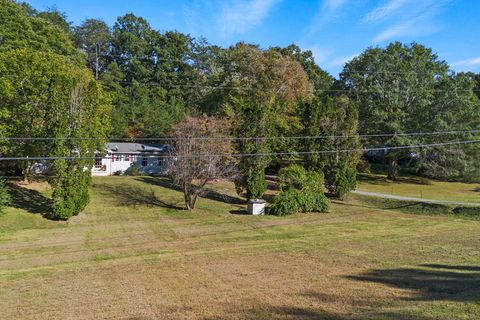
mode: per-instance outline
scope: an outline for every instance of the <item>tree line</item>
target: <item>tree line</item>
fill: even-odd
[[[1,141],[1,155],[44,156],[92,155],[106,141],[64,139],[92,137],[126,137],[134,139],[175,136],[185,134],[210,135],[214,132],[240,138],[261,137],[266,139],[234,140],[230,145],[216,146],[240,154],[265,154],[265,156],[244,156],[235,160],[237,191],[249,199],[262,197],[267,188],[265,173],[293,163],[300,164],[308,171],[319,172],[329,193],[340,198],[355,187],[359,152],[310,153],[328,150],[354,150],[367,146],[399,146],[437,142],[438,136],[405,136],[404,133],[467,130],[480,129],[479,75],[453,72],[431,49],[419,44],[392,43],[384,48],[369,48],[346,64],[338,79],[334,78],[315,63],[312,53],[297,46],[262,48],[257,45],[241,42],[226,48],[210,44],[207,40],[176,31],[160,32],[151,27],[147,20],[130,13],[118,18],[112,27],[97,19],[88,19],[77,26],[70,24],[65,14],[54,10],[39,12],[24,3],[0,0],[0,111],[0,137],[54,137],[63,139],[31,143],[27,141]],[[422,149],[414,169],[417,173],[434,178],[461,180],[480,180],[479,144]],[[83,169],[92,167],[92,160],[54,160],[54,214],[62,219],[78,213],[88,201],[89,173]],[[397,178],[399,160],[412,150],[399,150],[386,153],[389,179]],[[2,171],[19,170],[28,179],[33,162],[23,161],[7,165]],[[443,136],[444,140],[479,140],[478,132]],[[379,133],[393,134],[387,138],[359,139],[358,134],[374,135]],[[193,129],[208,121],[218,123],[216,130]],[[292,136],[329,136],[323,139],[271,139]],[[267,154],[285,151],[299,155],[271,156]],[[185,169],[192,168],[191,163],[183,163]],[[285,172],[300,172],[297,167]]]

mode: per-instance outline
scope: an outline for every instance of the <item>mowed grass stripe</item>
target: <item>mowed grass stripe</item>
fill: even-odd
[[[198,211],[173,210],[162,205],[181,203],[182,195],[176,191],[157,185],[154,178],[114,177],[96,179],[92,192],[92,202],[83,213],[66,224],[44,220],[39,215],[11,208],[0,219],[0,228],[9,224],[9,231],[0,234],[0,317],[7,319],[93,319],[97,318],[122,319],[293,319],[473,319],[480,317],[480,297],[475,289],[479,278],[480,221],[450,216],[420,216],[397,211],[375,208],[353,197],[347,202],[334,203],[331,212],[326,214],[300,214],[288,217],[258,217],[230,214],[243,206],[205,198],[200,199]],[[151,204],[128,205],[124,198],[126,191],[133,193],[137,200],[147,196]],[[222,182],[210,187],[235,197],[232,184]],[[123,188],[119,194],[114,194],[119,185]],[[23,219],[14,218],[19,213]],[[105,185],[110,187],[100,192]]]

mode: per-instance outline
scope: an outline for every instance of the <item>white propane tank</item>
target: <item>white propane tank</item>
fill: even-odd
[[[248,201],[248,206],[247,210],[248,214],[255,215],[264,215],[265,213],[266,201],[262,199],[252,199]]]

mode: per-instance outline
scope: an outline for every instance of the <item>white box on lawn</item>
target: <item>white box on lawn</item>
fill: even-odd
[[[252,199],[254,200],[249,200],[247,210],[248,214],[255,215],[264,215],[265,213],[266,201],[262,199]]]

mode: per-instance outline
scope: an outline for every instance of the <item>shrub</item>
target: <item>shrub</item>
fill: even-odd
[[[53,199],[52,213],[49,218],[60,220],[67,220],[71,217],[80,213],[86,206],[89,202],[90,198],[89,193],[89,187],[91,184],[91,177],[90,172],[81,169],[77,167],[71,168],[71,167],[66,170],[59,170],[57,179],[55,181],[54,189],[52,197]]]
[[[338,198],[343,200],[344,198],[350,191],[355,189],[357,185],[356,177],[357,173],[355,169],[356,168],[345,168],[347,169],[341,171],[339,175],[335,190],[335,194]]]
[[[295,189],[289,189],[278,194],[274,199],[271,207],[269,208],[268,213],[274,215],[283,216],[295,213],[301,211],[302,209],[299,199],[300,192]]]
[[[340,199],[344,199],[345,195],[356,188],[357,183],[356,178],[357,173],[356,168],[345,166],[341,167],[337,167],[327,171],[325,175],[326,185],[329,192],[334,196]]]
[[[307,171],[304,167],[294,164],[296,165],[291,165],[280,170],[279,175],[279,182],[281,190],[286,190],[292,187],[298,189],[302,189],[307,188],[313,191],[323,192],[323,180],[324,178],[323,173],[314,171]]]
[[[480,207],[457,207],[453,209],[453,212],[456,214],[469,216],[480,217]]]
[[[282,216],[299,212],[326,212],[329,208],[329,201],[323,192],[323,174],[313,171],[309,171],[298,165],[292,165],[281,170],[279,174],[279,180],[281,191],[274,199],[272,205],[269,209],[269,214]]]
[[[235,180],[236,192],[240,195],[244,196],[248,199],[254,199],[261,198],[267,189],[267,185],[266,180],[264,169],[257,164],[249,160],[245,160],[239,165],[241,166],[240,171],[243,172],[239,179]]]
[[[367,160],[363,159],[359,161],[357,165],[357,171],[360,173],[371,173],[371,166],[369,162]]]
[[[11,199],[6,186],[5,181],[1,180],[0,181],[0,213],[1,213],[3,208],[9,204],[10,204]]]
[[[113,172],[113,176],[121,176],[122,175],[122,171],[120,170],[116,170],[118,171]]]
[[[124,175],[131,176],[141,176],[145,175],[144,173],[140,171],[140,170],[137,165],[132,165],[125,171]]]

